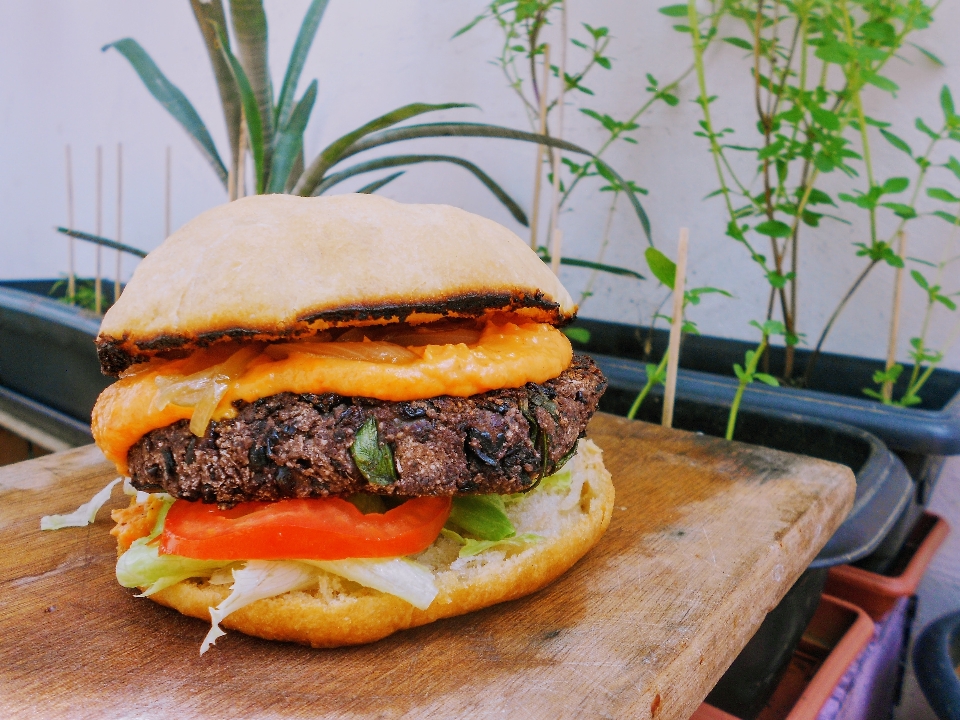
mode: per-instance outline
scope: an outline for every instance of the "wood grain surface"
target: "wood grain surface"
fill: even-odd
[[[115,584],[115,551],[107,510],[126,502],[118,492],[93,526],[40,533],[39,516],[72,511],[116,474],[92,445],[0,469],[0,717],[141,718],[247,717],[266,718],[688,718],[765,617],[836,528],[853,502],[854,477],[847,467],[598,414],[588,433],[603,449],[618,492],[609,532],[585,558],[555,584],[526,598],[398,634],[367,647],[322,651],[230,633],[201,659],[197,651],[208,625],[154,604]]]

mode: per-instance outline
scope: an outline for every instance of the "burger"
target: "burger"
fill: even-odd
[[[560,328],[575,316],[576,305],[554,275],[522,240],[499,224],[450,206],[405,204],[359,193],[326,198],[254,196],[212,209],[188,223],[142,261],[119,300],[105,315],[96,343],[103,372],[120,378],[100,395],[91,418],[95,441],[125,478],[131,505],[115,512],[119,583],[184,614],[211,621],[201,653],[229,628],[260,637],[326,647],[372,642],[397,631],[530,594],[563,574],[597,542],[610,521],[614,491],[598,448],[583,435],[607,383],[590,358],[575,354]]]

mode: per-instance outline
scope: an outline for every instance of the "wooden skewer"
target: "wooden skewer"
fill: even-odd
[[[68,143],[65,148],[66,181],[68,224],[71,229],[75,229],[73,180],[71,147]],[[74,237],[69,237],[68,242],[68,270],[69,268],[67,295],[71,302],[75,302],[76,290],[75,247]]]
[[[561,229],[557,227],[554,229],[551,241],[551,268],[554,274],[558,276],[561,259],[563,233]]]
[[[895,269],[895,277],[891,323],[885,370],[889,372],[896,362],[897,342],[901,310],[901,301],[903,282],[903,266]],[[902,262],[905,258],[906,252],[906,234],[901,230],[898,234],[898,254]],[[881,393],[885,402],[891,401],[893,394],[893,381],[884,381]]]
[[[561,52],[559,72],[560,88],[558,95],[558,120],[556,138],[561,141],[563,137],[564,99],[565,99],[566,75],[565,71],[566,65],[567,25],[566,2],[562,5],[561,38]],[[558,226],[558,222],[560,198],[560,182],[561,154],[559,148],[553,147],[553,197],[550,224],[550,237],[553,241],[557,236],[554,231]],[[551,262],[554,273],[558,274],[560,262],[560,248],[551,246]]]
[[[536,250],[538,245],[539,215],[541,192],[544,150],[546,146],[538,145],[536,152],[536,162],[535,179],[530,228],[531,232],[530,241],[531,248]],[[547,101],[549,82],[550,60],[550,43],[544,45],[544,57],[543,74],[540,88],[539,105],[539,134],[543,136],[546,132],[547,120]]]
[[[170,145],[166,149],[165,184],[165,227],[164,238],[169,237],[171,230],[171,159],[172,151]]]
[[[122,143],[118,143],[117,148],[117,182],[116,205],[116,239],[118,243],[122,242],[122,190],[123,186],[122,175],[123,166]],[[115,303],[119,298],[121,291],[122,255],[121,251],[117,249],[115,262],[114,301]]]
[[[96,151],[96,234],[102,237],[102,214],[103,206],[102,202],[103,178],[102,146],[97,146]],[[103,309],[102,286],[102,247],[98,244],[95,249],[96,257],[95,296],[95,312],[100,315]]]
[[[689,233],[686,227],[680,229],[673,294],[673,314],[668,347],[668,359],[663,411],[662,416],[662,425],[668,428],[672,427],[676,390],[679,353],[683,319],[685,280]]]

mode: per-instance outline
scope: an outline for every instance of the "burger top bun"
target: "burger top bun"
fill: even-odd
[[[185,351],[227,339],[275,340],[304,337],[331,327],[405,322],[422,323],[445,317],[480,317],[495,311],[514,311],[540,322],[562,324],[573,318],[577,307],[559,281],[523,240],[496,222],[451,206],[404,204],[374,195],[353,194],[314,198],[280,195],[252,196],[208,210],[185,225],[142,261],[116,304],[105,314],[96,343],[103,371],[111,375],[157,355]]]

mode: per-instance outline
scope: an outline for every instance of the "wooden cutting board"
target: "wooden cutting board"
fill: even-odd
[[[855,481],[850,469],[825,462],[602,415],[593,420],[588,433],[602,447],[618,493],[611,526],[598,545],[557,583],[527,598],[398,634],[370,646],[330,651],[259,640],[231,632],[201,659],[197,652],[208,625],[149,602],[118,586],[114,578],[115,549],[107,511],[127,501],[118,492],[93,526],[40,533],[40,516],[71,511],[116,475],[93,445],[0,469],[0,716],[119,718],[255,717],[260,718],[688,718],[762,621],[837,527],[852,505]]]

